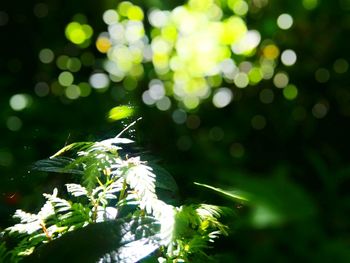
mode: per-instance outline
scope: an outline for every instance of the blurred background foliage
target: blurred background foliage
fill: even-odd
[[[62,178],[31,171],[30,166],[34,161],[48,157],[64,145],[75,141],[100,140],[115,135],[137,117],[143,118],[127,136],[137,141],[141,148],[160,158],[160,164],[171,173],[179,184],[182,198],[234,207],[237,215],[230,222],[232,233],[230,237],[222,239],[212,252],[220,262],[293,262],[297,260],[307,262],[350,262],[350,226],[348,218],[350,211],[349,181],[350,177],[348,132],[347,125],[350,116],[349,59],[350,0],[284,0],[219,0],[163,1],[155,0],[124,2],[105,0],[97,1],[24,1],[15,0],[0,2],[0,33],[1,37],[0,64],[0,126],[1,228],[10,225],[10,217],[16,208],[33,209],[43,201],[40,193],[61,182]],[[250,198],[250,203],[238,202],[231,195],[238,192]],[[194,185],[195,181],[219,188],[222,194]]]

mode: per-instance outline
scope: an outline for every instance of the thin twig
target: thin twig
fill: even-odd
[[[138,121],[142,119],[142,117],[140,117],[134,121],[121,131],[115,138],[118,138],[126,131],[131,127],[137,123]]]

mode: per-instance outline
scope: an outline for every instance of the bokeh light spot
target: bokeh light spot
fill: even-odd
[[[67,26],[65,30],[65,32],[67,39],[71,41],[73,43],[78,45],[83,44],[86,40],[90,39],[93,33],[93,31],[91,27],[89,25],[85,24],[81,24],[77,22],[70,22]]]
[[[265,46],[263,50],[263,55],[268,59],[272,60],[276,59],[279,55],[279,50],[277,46],[273,44],[268,44],[270,45]]]
[[[102,89],[108,87],[109,83],[109,79],[107,75],[104,73],[95,73],[91,75],[89,79],[89,82],[92,87],[96,89]]]
[[[227,45],[233,44],[239,40],[246,34],[247,30],[247,28],[245,22],[240,17],[236,16],[232,16],[226,20],[223,24],[223,28],[221,36],[221,42],[224,44],[229,44]]]
[[[341,74],[346,73],[348,71],[349,65],[348,61],[342,58],[338,59],[334,62],[333,67],[333,68],[336,73]]]
[[[325,83],[329,80],[330,76],[330,74],[328,70],[324,68],[319,68],[315,73],[315,79],[320,83]]]
[[[178,109],[173,112],[172,117],[173,121],[178,124],[182,124],[186,122],[187,117],[187,113],[183,110],[182,109]]]
[[[103,15],[103,19],[104,21],[107,25],[111,25],[117,23],[119,20],[119,16],[117,12],[115,10],[109,9],[110,10],[106,10]]]
[[[82,97],[88,97],[90,95],[91,91],[91,86],[88,84],[90,83],[82,82],[80,83],[79,83],[80,95]]]
[[[31,98],[29,95],[25,94],[15,94],[10,98],[9,103],[12,109],[16,111],[20,111],[30,106],[31,102]]]
[[[243,16],[247,14],[249,8],[247,3],[245,1],[241,0],[235,0],[237,1],[232,1],[230,2],[234,2],[232,6],[232,11],[233,9],[234,13],[240,16]]]
[[[247,87],[249,83],[249,79],[247,74],[243,72],[241,72],[237,74],[234,79],[234,84],[239,88],[243,88]]]
[[[151,10],[148,16],[149,21],[152,26],[157,27],[162,27],[166,25],[168,21],[169,16],[169,12],[167,11],[163,11],[155,9],[156,10]]]
[[[232,46],[232,51],[237,54],[245,54],[249,55],[259,44],[261,40],[261,36],[259,32],[255,30],[249,30],[238,42],[233,45]]]
[[[81,63],[79,59],[75,57],[71,58],[69,58],[66,65],[68,70],[69,69],[72,72],[78,72],[81,68]]]
[[[169,98],[168,97],[164,97],[156,102],[156,106],[159,110],[164,111],[169,110],[171,106],[171,102]]]
[[[189,97],[185,97],[183,100],[184,105],[187,109],[191,110],[197,108],[199,104],[199,98],[197,97],[193,97],[187,96]]]
[[[55,82],[51,83],[51,91],[54,95],[59,96],[64,94],[64,90],[62,86],[60,85],[58,81],[53,81]]]
[[[118,6],[118,13],[123,16],[126,17],[127,17],[129,8],[130,8],[134,5],[133,4],[127,1],[125,1],[121,2]]]
[[[328,110],[327,106],[323,103],[319,102],[320,103],[315,104],[312,109],[312,113],[315,118],[320,119],[324,118],[328,112]]]
[[[266,124],[266,120],[264,116],[260,115],[257,115],[252,118],[251,123],[252,127],[257,130],[261,130],[265,128]]]
[[[79,86],[75,85],[72,85],[68,86],[65,90],[65,94],[68,99],[74,100],[78,98],[79,98],[80,94],[80,90]]]
[[[66,70],[67,69],[67,65],[68,63],[69,57],[65,55],[62,55],[58,57],[56,61],[56,64],[58,68],[62,70]]]
[[[277,18],[277,23],[278,27],[284,30],[286,30],[292,27],[293,23],[293,19],[292,16],[286,13],[282,14]]]
[[[58,82],[59,80],[60,85],[64,86],[68,86],[72,84],[74,80],[74,78],[73,74],[67,71],[63,71],[65,72],[61,72],[58,77]]]
[[[45,82],[39,82],[35,85],[34,90],[37,96],[42,97],[47,96],[49,93],[50,92],[48,84]]]
[[[257,67],[255,67],[251,69],[248,74],[249,79],[249,83],[253,85],[257,84],[261,81],[263,77],[263,73],[261,69]]]
[[[54,59],[54,54],[52,50],[47,48],[43,49],[39,52],[39,58],[41,62],[46,64],[51,63]]]
[[[297,97],[298,93],[298,90],[296,86],[291,84],[287,85],[283,90],[283,93],[284,97],[288,100],[293,100]]]
[[[318,5],[318,0],[303,0],[302,3],[305,9],[310,10],[315,9]]]
[[[107,53],[111,46],[111,42],[108,37],[102,36],[101,36],[97,39],[96,44],[96,48],[97,48],[99,52],[103,53]]]
[[[269,104],[273,102],[274,98],[274,92],[270,89],[264,89],[260,92],[259,97],[260,101],[265,104]]]
[[[20,130],[22,126],[22,122],[21,119],[16,116],[11,116],[7,119],[6,123],[7,127],[10,131],[16,131]]]
[[[142,101],[147,105],[152,105],[156,102],[150,95],[150,94],[149,90],[147,90],[143,92],[142,97]]]
[[[137,6],[133,5],[134,6],[129,7],[127,11],[127,17],[131,20],[135,20],[139,21],[143,20],[144,16],[144,14],[141,8]]]
[[[273,77],[274,73],[274,66],[268,59],[267,61],[265,60],[262,65],[261,68],[261,69],[263,76],[264,79],[271,79]],[[268,61],[270,62],[267,62]]]
[[[243,145],[240,143],[233,143],[230,148],[230,153],[232,157],[237,158],[241,158],[243,157],[245,153],[245,149]]]
[[[231,90],[227,88],[219,88],[215,93],[213,97],[213,103],[215,107],[220,108],[226,107],[232,100],[233,98],[233,94]]]
[[[283,72],[280,72],[278,73],[274,76],[273,82],[274,84],[277,88],[283,88],[287,86],[289,82],[289,78],[287,74]]]
[[[162,99],[165,95],[165,89],[163,84],[162,81],[161,81],[157,79],[154,79],[150,81],[149,86],[149,93],[150,97],[154,100],[158,100]]]
[[[291,66],[294,65],[297,59],[297,55],[296,54],[293,50],[289,49],[285,50],[284,50],[281,55],[281,60],[283,64],[287,66]]]

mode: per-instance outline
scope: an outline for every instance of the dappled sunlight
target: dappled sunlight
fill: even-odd
[[[150,35],[146,36],[144,31],[142,10],[129,2],[121,2],[116,10],[110,9],[105,12],[103,18],[108,27],[108,33],[102,33],[96,43],[98,50],[103,53],[107,53],[108,59],[105,63],[105,68],[109,74],[112,81],[118,82],[123,81],[126,90],[131,90],[136,87],[128,87],[126,79],[130,78],[136,80],[143,77],[143,64],[152,63],[158,79],[151,80],[148,90],[144,91],[142,97],[144,103],[148,105],[154,105],[161,110],[167,110],[171,108],[171,97],[178,101],[175,105],[186,110],[192,110],[198,107],[202,101],[212,97],[214,106],[220,108],[227,106],[231,102],[233,90],[227,93],[229,97],[218,103],[218,98],[223,97],[222,92],[212,92],[226,83],[232,83],[238,88],[244,88],[250,85],[255,85],[264,79],[269,79],[273,77],[277,59],[280,53],[279,48],[273,43],[262,45],[262,55],[255,56],[261,40],[261,34],[256,30],[248,30],[245,19],[250,6],[244,1],[232,1],[224,2],[191,0],[185,5],[176,7],[173,11],[151,9],[148,13],[148,20],[151,25]],[[290,28],[293,22],[291,16],[285,14],[278,17],[278,24],[284,29]],[[286,64],[291,65],[295,63],[296,57],[287,52],[283,57]],[[137,15],[133,16],[130,10],[137,10]],[[151,83],[155,80],[159,84],[155,86]]]
[[[57,74],[57,79],[48,84],[48,89],[44,88],[45,82],[39,82],[36,92],[40,98],[51,94],[61,97],[63,101],[71,101],[90,96],[92,90],[102,93],[113,87],[123,86],[111,92],[122,94],[133,92],[141,95],[138,99],[148,106],[155,107],[161,111],[173,111],[179,108],[189,111],[197,110],[202,103],[212,102],[214,108],[225,108],[233,102],[238,89],[249,89],[265,82],[271,83],[276,87],[282,89],[281,93],[288,101],[298,97],[298,86],[289,80],[289,74],[283,67],[291,67],[297,63],[298,54],[290,48],[279,46],[274,38],[268,38],[256,28],[251,28],[248,17],[262,13],[269,1],[246,1],[240,0],[218,1],[208,0],[204,1],[190,0],[186,4],[178,6],[171,10],[152,8],[145,10],[133,3],[126,1],[120,3],[113,9],[108,9],[103,12],[101,20],[107,25],[106,31],[93,35],[94,31],[85,16],[79,13],[73,16],[72,21],[65,27],[65,34],[68,40],[79,48],[80,52],[73,55],[68,53],[57,54],[50,48],[42,48],[37,56],[43,64],[55,64],[61,71]],[[275,24],[280,31],[287,31],[292,29],[295,23],[294,19],[290,13],[283,13],[275,17]],[[89,81],[81,82],[78,74],[87,69],[91,72]],[[105,56],[102,61],[92,53],[84,50],[93,47],[93,41],[96,50]],[[347,61],[340,60],[336,67],[338,71],[345,71]],[[316,79],[325,82],[325,75],[316,72]],[[293,85],[293,95],[289,95],[292,89],[283,90],[288,84]],[[231,90],[225,93],[229,97],[218,100],[224,96],[221,90]],[[143,84],[148,81],[148,86]]]
[[[350,118],[349,59],[350,0],[329,1],[315,0],[181,0],[59,1],[14,1],[3,1],[0,10],[0,30],[3,42],[0,57],[0,133],[2,137],[0,145],[0,262],[116,262],[125,263],[148,262],[270,262],[350,262],[349,240],[346,234],[349,228],[350,197],[349,132],[346,125]]]

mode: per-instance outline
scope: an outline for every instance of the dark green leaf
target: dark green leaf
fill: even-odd
[[[57,157],[50,159],[46,159],[35,162],[32,168],[34,170],[47,172],[66,173],[77,174],[82,175],[83,171],[79,166],[75,166],[71,165],[74,160],[74,159],[66,157]]]
[[[93,224],[91,224],[86,227],[70,232],[55,240],[43,245],[36,249],[32,255],[26,258],[23,262],[33,262],[37,263],[44,262],[82,262],[86,263],[101,262],[112,262],[133,263],[138,261],[150,254],[159,247],[159,240],[157,234],[159,230],[159,226],[153,218],[147,217],[142,218],[134,218],[126,220],[116,220]]]

